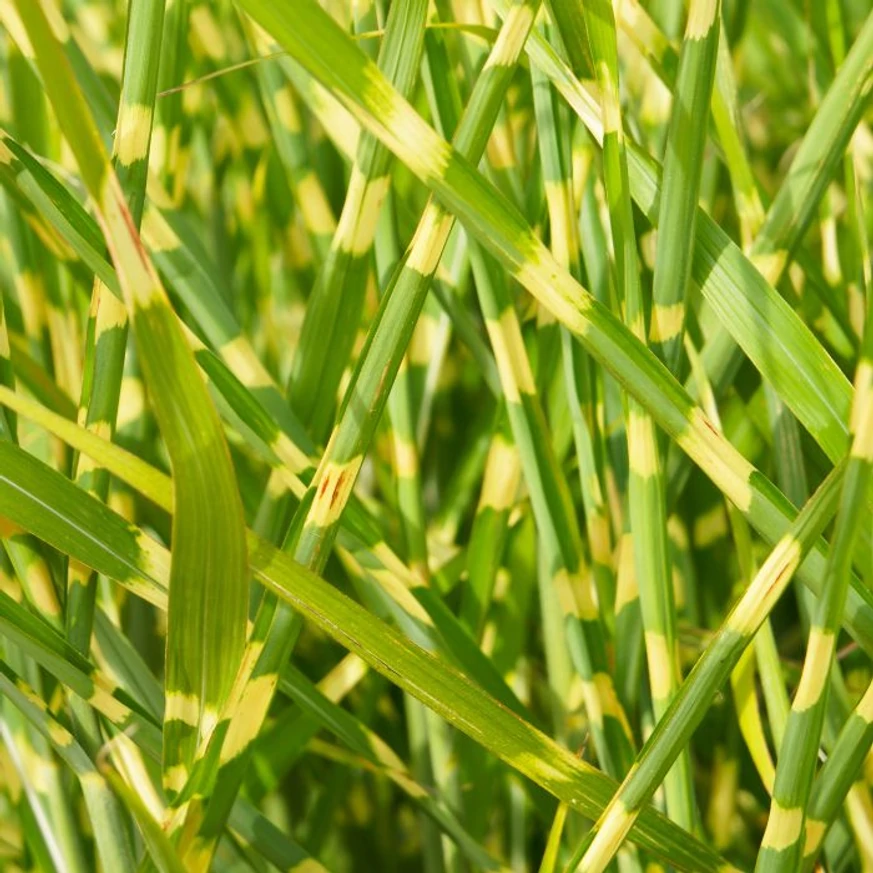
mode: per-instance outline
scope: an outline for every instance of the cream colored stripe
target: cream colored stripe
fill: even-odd
[[[727,627],[736,633],[746,635],[752,632],[769,612],[772,605],[784,589],[800,562],[801,552],[801,545],[793,536],[785,536],[777,543],[728,619]]]
[[[829,674],[835,643],[835,637],[833,633],[825,631],[818,627],[813,627],[810,632],[809,641],[800,683],[792,704],[793,711],[802,712],[819,702]]]
[[[429,203],[414,236],[410,253],[405,266],[425,276],[429,276],[436,270],[445,244],[453,224],[453,217],[447,213],[434,203]]]
[[[491,342],[498,368],[502,388],[509,402],[520,403],[520,392],[531,394],[536,393],[533,377],[517,318],[514,312],[510,309],[504,312],[498,320],[486,319],[486,326]]]
[[[165,721],[174,720],[180,721],[191,727],[197,727],[200,715],[200,705],[197,697],[176,692],[168,692],[166,699]]]
[[[523,46],[533,22],[534,12],[530,5],[515,5],[506,17],[490,54],[482,71],[494,66],[513,64],[522,51]]]
[[[120,164],[124,166],[128,166],[147,157],[153,115],[151,107],[142,104],[124,105],[120,109],[115,141],[115,152]]]
[[[718,7],[718,0],[691,0],[691,3],[686,30],[686,39],[693,40],[698,40],[708,36],[716,19]]]
[[[497,511],[508,510],[513,506],[520,478],[520,460],[515,445],[498,437],[492,441],[488,455],[478,509],[489,507]]]
[[[329,462],[316,478],[317,493],[309,512],[307,523],[321,527],[328,527],[339,518],[352,492],[359,471],[363,461],[362,454],[345,463]]]
[[[650,340],[655,343],[663,343],[673,339],[681,333],[684,323],[685,307],[683,303],[676,303],[668,305],[655,305],[652,310],[650,332]]]
[[[773,800],[767,825],[761,847],[777,851],[782,851],[797,842],[801,835],[803,824],[803,811],[800,807],[792,808],[784,808],[777,801]]]
[[[640,479],[649,479],[657,474],[659,462],[655,440],[654,428],[651,419],[634,404],[629,414],[628,429],[628,440],[630,468]]]
[[[645,636],[646,655],[649,671],[652,697],[658,701],[665,701],[670,697],[673,686],[673,659],[667,645],[666,637],[662,634],[646,631]]]
[[[601,859],[612,858],[620,846],[632,826],[634,818],[621,801],[616,800],[603,820],[584,857],[583,862],[577,869],[577,873],[592,873],[603,870],[605,866]]]

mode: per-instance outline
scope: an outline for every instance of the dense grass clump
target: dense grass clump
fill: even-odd
[[[314,871],[752,871],[873,871],[873,494],[873,133],[873,11],[866,0],[1,0],[0,22],[0,865],[7,870]]]

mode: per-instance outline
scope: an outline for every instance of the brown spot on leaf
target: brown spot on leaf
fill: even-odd
[[[722,435],[712,422],[706,415],[702,415],[701,420],[704,425],[711,433],[717,437],[721,438]]]
[[[336,481],[330,501],[330,505],[332,509],[334,508],[342,491],[342,486],[348,474],[348,469],[343,469]]]
[[[116,190],[117,186],[113,186],[112,196],[116,198],[117,204],[121,215],[125,222],[130,236],[139,257],[146,270],[149,270],[149,264],[148,257],[144,248],[139,234],[134,224],[132,217],[124,199],[121,194],[120,189]]]
[[[330,484],[330,476],[329,471],[325,476],[320,484],[318,491],[319,496],[323,497],[326,491]]]

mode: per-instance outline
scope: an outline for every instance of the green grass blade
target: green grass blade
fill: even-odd
[[[130,3],[120,103],[113,148],[113,163],[126,196],[134,224],[139,228],[145,196],[151,126],[156,92],[164,9],[163,0]],[[81,414],[86,426],[107,437],[114,433],[120,394],[128,334],[127,314],[123,303],[97,278],[92,289],[89,331],[94,341],[89,344],[80,399]],[[83,653],[88,653],[93,627],[93,613],[97,591],[97,578],[80,566],[74,565],[68,569],[65,620],[68,638]],[[96,717],[74,697],[70,701],[77,738],[91,755],[96,754],[102,741]],[[74,467],[80,485],[104,500],[108,497],[109,476],[106,472],[77,459]],[[105,808],[115,814],[109,820],[93,822],[95,827],[120,840],[126,840],[126,830],[119,826],[120,806],[110,799]]]
[[[868,450],[870,226],[873,16],[862,1],[627,0],[613,7],[604,0],[235,0],[8,0],[0,3],[0,556],[0,673],[25,695],[0,705],[0,865],[79,872],[91,866],[171,870],[352,869],[364,857],[380,868],[607,870],[861,869],[873,865],[868,672],[873,651],[873,541]],[[72,758],[48,734],[73,736]]]
[[[747,516],[754,527],[772,543],[778,540],[785,528],[787,508],[772,486],[713,430],[685,394],[648,352],[644,352],[620,324],[561,269],[517,213],[507,208],[505,202],[404,103],[365,59],[351,50],[344,36],[312,8],[313,30],[306,46],[288,28],[276,10],[256,9],[256,0],[245,0],[258,19],[301,59],[346,96],[361,121],[376,131],[405,162],[458,212],[468,226],[515,274],[520,282],[539,298],[581,339],[588,350],[635,396],[648,407],[655,420]],[[855,584],[846,615],[852,621],[866,595]],[[845,434],[837,419],[827,430],[829,437]],[[774,335],[770,317],[765,320],[768,338]],[[311,50],[316,43],[326,51],[319,55]],[[816,585],[806,566],[802,575]],[[840,375],[835,384],[846,383]],[[731,245],[725,235],[723,247]],[[765,356],[772,357],[772,345]],[[809,397],[807,383],[803,395]],[[736,323],[738,311],[731,316]]]
[[[0,660],[0,687],[5,698],[13,702],[21,711],[32,725],[48,740],[59,755],[78,777],[86,806],[92,819],[96,821],[111,821],[112,794],[105,781],[87,755],[75,739],[53,716],[48,708],[32,688]],[[132,856],[123,850],[125,842],[117,839],[117,834],[103,832],[95,835],[101,863],[112,869],[122,871],[133,871],[135,867]]]
[[[630,475],[628,492],[630,524],[654,714],[656,719],[662,718],[681,681],[675,623],[675,609],[667,543],[666,506],[662,468],[653,421],[643,406],[631,397],[627,407],[627,426]],[[644,344],[647,332],[636,246],[622,115],[619,100],[619,75],[615,24],[609,4],[597,2],[587,6],[585,21],[596,66],[604,128],[604,173],[615,255],[619,306],[630,331]],[[689,756],[683,755],[666,779],[665,790],[668,813],[689,831],[694,826],[695,816]],[[564,3],[556,3],[556,8],[568,13]]]
[[[21,3],[18,9],[37,54],[37,62],[59,121],[77,158],[82,177],[98,208],[132,321],[152,400],[175,467],[174,579],[168,648],[165,782],[170,789],[178,789],[184,781],[198,735],[208,734],[227,694],[241,656],[244,638],[247,586],[241,504],[217,416],[194,365],[193,358],[169,308],[165,294],[133,228],[123,195],[80,92],[69,85],[72,77],[54,30],[40,7]],[[54,26],[64,32],[65,25],[56,21]]]
[[[249,552],[254,574],[268,588],[369,663],[499,757],[584,814],[596,814],[605,806],[616,783],[563,749],[499,704],[441,659],[416,647],[323,581],[262,540],[252,537]],[[106,507],[83,493],[59,474],[14,447],[0,444],[0,453],[8,457],[0,490],[0,513],[32,529],[33,533],[69,550],[74,557],[95,565],[93,569],[130,580],[132,567],[139,578],[149,578],[154,589],[161,590],[169,583],[167,552],[140,532],[136,532]],[[722,862],[713,852],[653,811],[643,812],[633,838],[682,869],[717,870]],[[106,443],[107,450],[100,458],[117,476],[123,473],[133,482],[140,482],[143,463]],[[53,513],[46,513],[44,496],[51,491],[58,496]],[[100,439],[82,430],[83,443]],[[112,455],[127,461],[116,468]],[[104,542],[107,533],[114,530],[111,541]]]
[[[691,3],[679,64],[666,144],[658,225],[660,237],[654,268],[650,338],[656,351],[673,372],[677,371],[682,349],[685,299],[688,291],[692,251],[684,241],[694,238],[704,150],[708,125],[703,120],[707,118],[715,72],[720,26],[720,3],[715,0],[697,0]]]
[[[586,871],[600,871],[605,869],[632,825],[640,805],[650,798],[694,729],[706,713],[717,690],[727,679],[745,649],[752,641],[759,626],[769,613],[801,563],[835,513],[845,469],[841,467],[835,470],[800,514],[789,531],[773,550],[683,684],[664,716],[658,722],[631,772],[596,827],[596,835],[586,850],[579,867]]]
[[[336,393],[358,329],[367,284],[371,269],[371,249],[381,206],[390,186],[390,152],[372,135],[364,135],[359,142],[345,203],[324,269],[309,300],[289,384],[289,400],[318,441],[331,427]],[[409,94],[416,79],[423,44],[426,2],[417,0],[411,3],[392,5],[380,51],[379,66],[401,94]]]

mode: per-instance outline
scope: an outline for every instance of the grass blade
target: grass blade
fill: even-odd
[[[69,84],[73,78],[51,24],[41,6],[23,3],[18,6],[54,109],[77,159],[82,176],[96,204],[132,320],[154,407],[175,466],[174,580],[168,647],[165,785],[176,791],[184,782],[198,736],[208,734],[226,696],[242,654],[247,594],[242,511],[223,434],[190,352],[170,310],[162,286],[133,228],[123,195],[80,92]],[[54,25],[62,34],[66,26],[56,20]],[[200,422],[196,430],[190,427],[190,421]]]

